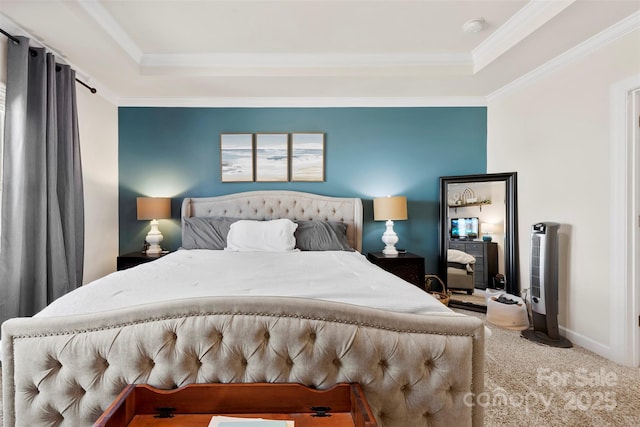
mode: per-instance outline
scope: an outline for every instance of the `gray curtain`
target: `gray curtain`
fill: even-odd
[[[43,49],[30,49],[28,39],[19,36],[20,44],[8,41],[5,127],[2,171],[3,175],[0,239],[0,321],[19,316],[31,316],[54,300],[82,284],[84,248],[84,208],[75,87],[75,72],[65,65],[56,64],[54,56]]]

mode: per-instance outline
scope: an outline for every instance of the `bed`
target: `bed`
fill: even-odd
[[[5,426],[90,426],[127,383],[144,383],[168,390],[192,383],[235,383],[248,382],[299,383],[322,390],[343,382],[360,382],[380,427],[483,425],[483,411],[474,398],[484,390],[484,327],[479,319],[455,314],[420,289],[372,265],[362,254],[362,202],[356,198],[339,198],[289,191],[260,191],[208,198],[186,198],[182,207],[183,244],[194,248],[179,250],[156,261],[107,276],[65,295],[34,317],[11,319],[2,324],[3,413]],[[242,232],[286,221],[297,223],[296,233],[310,225],[344,233],[340,250],[307,240],[312,249],[258,251],[243,248]],[[203,234],[189,233],[187,224],[214,219],[217,226],[232,218],[234,234],[228,233],[227,249],[237,244],[236,250],[215,250],[201,247]],[[309,235],[297,234],[295,245],[302,244]],[[264,243],[271,246],[276,239],[270,237]]]

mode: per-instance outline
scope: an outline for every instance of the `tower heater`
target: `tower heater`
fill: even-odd
[[[569,348],[573,345],[569,340],[559,335],[558,320],[558,232],[560,224],[552,222],[541,222],[533,225],[531,236],[530,291],[532,320],[532,328],[522,331],[522,336],[532,341],[555,347]]]

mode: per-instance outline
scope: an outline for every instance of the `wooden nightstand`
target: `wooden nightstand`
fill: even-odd
[[[424,290],[425,272],[424,261],[424,257],[411,253],[402,253],[392,257],[386,256],[381,252],[368,253],[367,259],[371,262],[389,272],[415,285]]]
[[[168,251],[153,255],[148,255],[142,252],[134,252],[121,255],[117,257],[117,269],[118,271],[127,269],[138,265],[156,260],[161,257],[171,252]]]

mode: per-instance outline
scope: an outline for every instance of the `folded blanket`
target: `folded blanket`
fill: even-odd
[[[449,249],[447,253],[447,262],[455,262],[461,264],[475,264],[476,260],[473,256],[465,252],[458,250],[453,249]]]
[[[447,255],[447,262],[452,263],[459,264],[466,267],[467,272],[472,273],[473,269],[472,264],[475,264],[476,260],[473,256],[465,252],[458,250],[453,249],[449,249]]]

